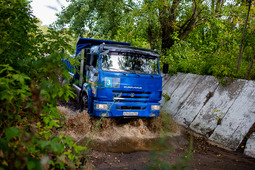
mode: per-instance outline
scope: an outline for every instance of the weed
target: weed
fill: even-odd
[[[166,93],[162,95],[164,96],[162,97],[164,97],[166,101],[168,101],[172,98]]]

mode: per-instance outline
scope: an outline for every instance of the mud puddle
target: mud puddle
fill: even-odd
[[[67,134],[75,139],[77,143],[87,146],[93,149],[98,151],[111,152],[127,152],[144,151],[153,150],[161,147],[155,147],[162,137],[172,138],[173,136],[176,140],[168,140],[172,142],[172,145],[177,145],[181,141],[186,141],[181,137],[182,132],[181,128],[170,118],[165,119],[164,114],[156,118],[148,118],[126,119],[104,118],[103,119],[90,117],[85,110],[82,113],[75,111],[63,106],[59,106],[58,108],[61,112],[65,114],[66,119],[65,123],[67,128],[62,132]]]

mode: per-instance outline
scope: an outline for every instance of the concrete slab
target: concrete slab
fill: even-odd
[[[177,75],[169,76],[169,78],[167,78],[167,82],[164,83],[162,88],[163,90],[163,94],[166,94],[171,97],[172,93],[176,90],[183,80],[187,75],[188,74],[180,73],[175,74]],[[169,112],[167,108],[167,105],[165,104],[166,102],[163,98],[161,101],[161,105],[163,105],[163,108],[162,106],[161,111],[166,111],[168,114]]]
[[[253,133],[252,133],[250,137],[247,141],[246,146],[244,152],[245,155],[248,156],[255,158],[255,132]]]
[[[187,75],[188,74],[180,73],[175,74],[177,75],[169,76],[169,79],[168,77],[167,82],[163,84],[163,88],[162,88],[164,92],[165,93],[166,93],[170,96],[171,96],[175,89],[180,85],[183,80]]]
[[[213,95],[215,90],[218,86],[219,84],[217,80],[217,79],[212,76],[200,76],[202,81],[199,82],[190,95],[184,103],[177,113],[175,117],[182,126],[188,127],[205,104],[210,100]]]
[[[255,122],[255,82],[251,81],[239,80],[239,83],[245,83],[245,86],[243,86],[242,91],[236,99],[235,101],[227,113],[223,118],[220,125],[218,126],[210,137],[209,140],[226,146],[233,150],[236,150],[241,142],[252,126]]]
[[[216,127],[221,124],[221,122],[223,118],[226,114],[242,90],[243,86],[245,85],[245,81],[243,80],[238,80],[226,86],[219,85],[214,92],[213,96],[212,97],[204,106],[200,111],[194,121],[191,123],[190,128],[196,132],[203,135],[207,137],[210,137]]]
[[[162,87],[163,89],[165,85],[171,78],[171,77],[175,76],[176,78],[176,75],[170,76],[172,75],[162,75]]]
[[[186,76],[182,74],[179,74],[179,77],[177,74],[176,81],[172,79],[168,80],[173,82],[171,83],[173,84],[167,84],[171,86],[172,87],[166,86],[165,87],[167,92],[170,97],[171,97],[169,101],[166,102],[165,106],[166,112],[172,115],[175,115],[189,96],[198,83],[201,81],[203,76],[199,76],[194,74],[187,74]]]
[[[171,97],[169,101],[163,101],[162,105],[164,104],[163,109],[168,113],[173,115],[175,120],[180,124],[190,128],[192,130],[199,134],[208,137],[209,141],[222,147],[232,150],[236,150],[248,132],[255,123],[255,81],[237,80],[225,87],[219,85],[216,79],[211,76],[202,76],[191,74],[178,73],[177,75],[171,76],[167,76],[163,84],[163,94],[167,93]],[[249,155],[254,154],[255,151],[253,143],[247,142],[246,151]]]
[[[162,86],[163,94],[165,94],[165,89],[164,88],[165,86],[173,76],[175,78],[178,76],[176,75],[165,75],[162,73],[161,72],[162,78]],[[162,97],[161,101],[160,99],[160,104],[163,109],[163,107],[166,101],[164,97]],[[161,110],[163,110],[162,108]]]

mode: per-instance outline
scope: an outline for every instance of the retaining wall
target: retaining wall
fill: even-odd
[[[206,76],[190,74],[179,73],[176,75],[163,77],[163,94],[166,94],[170,96],[170,101],[165,101],[164,97],[161,102],[162,106],[162,110],[174,116],[173,117],[178,123],[207,138],[209,142],[213,143],[230,150],[236,150],[239,146],[244,139],[247,133],[251,133],[255,123],[255,81],[240,80],[240,79],[223,86],[219,83],[217,79],[212,76]]]

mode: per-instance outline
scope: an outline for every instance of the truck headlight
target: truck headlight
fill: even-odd
[[[160,105],[151,105],[151,110],[160,110]]]
[[[101,110],[108,110],[108,104],[96,104],[96,109]]]

